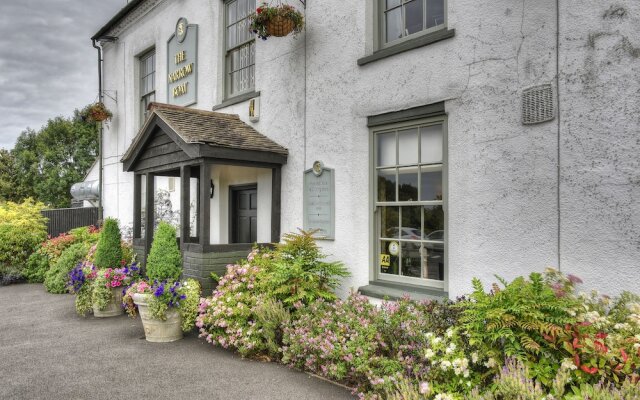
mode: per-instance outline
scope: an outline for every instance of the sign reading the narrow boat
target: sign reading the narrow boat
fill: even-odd
[[[197,102],[197,25],[193,24],[189,24],[185,18],[180,18],[176,24],[175,32],[170,38],[168,42],[167,59],[167,94],[168,98],[167,103],[182,106],[187,106]]]
[[[334,221],[335,203],[335,192],[334,169],[326,168],[319,160],[313,163],[313,168],[309,169],[304,172],[304,190],[303,201],[304,223],[304,230],[316,230],[314,236],[319,239],[334,239],[335,225]]]

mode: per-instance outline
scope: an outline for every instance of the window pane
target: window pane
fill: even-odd
[[[401,242],[402,275],[412,277],[421,277],[421,251],[422,243]]]
[[[418,167],[412,167],[408,168],[398,168],[398,191],[399,201],[418,201]]]
[[[386,0],[386,8],[387,10],[395,7],[399,6],[401,2],[401,0]]]
[[[434,125],[430,126],[421,127],[421,163],[441,163],[442,161],[443,142],[442,125]]]
[[[381,273],[399,275],[399,259],[398,254],[393,256],[389,250],[389,246],[393,243],[396,244],[399,242],[384,241],[380,241],[380,250],[378,258]]]
[[[421,232],[421,214],[422,208],[419,206],[407,206],[402,208],[401,239],[412,240],[421,240],[423,236]]]
[[[414,164],[418,163],[418,128],[403,130],[398,132],[399,164]]]
[[[397,239],[399,236],[399,207],[379,207],[380,219],[380,229],[379,236],[385,238],[392,238]]]
[[[378,201],[384,202],[385,201],[396,201],[396,169],[387,169],[385,170],[378,170]]]
[[[233,25],[227,28],[227,40],[228,48],[231,48],[235,46],[238,42],[237,43],[236,32],[236,25]]]
[[[423,278],[444,281],[444,243],[425,243],[423,245],[423,264],[426,264],[426,271],[423,270]]]
[[[238,0],[237,3],[237,19],[239,19],[244,18],[247,14],[247,0]]]
[[[227,25],[230,25],[236,22],[238,18],[237,17],[237,1],[233,1],[235,2],[228,3],[227,6]]]
[[[396,166],[396,151],[395,134],[393,131],[392,133],[378,134],[377,137],[377,166]]]
[[[426,0],[427,4],[427,29],[435,26],[444,24],[444,0]]]
[[[425,201],[442,200],[442,173],[441,168],[427,167],[421,167],[421,193],[420,200]]]
[[[444,240],[444,215],[443,208],[440,204],[436,206],[423,206],[424,222],[424,238],[428,240],[435,240],[440,241]]]
[[[397,8],[387,12],[385,17],[386,19],[386,42],[391,42],[398,39],[402,37],[402,33],[403,29],[402,24],[402,19],[401,8]]]
[[[405,34],[409,35],[423,30],[423,0],[414,0],[404,5],[405,11],[405,27],[406,31]]]

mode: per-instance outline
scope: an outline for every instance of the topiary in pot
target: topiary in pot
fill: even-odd
[[[176,231],[174,227],[165,222],[160,222],[155,232],[151,249],[147,259],[146,271],[150,281],[166,281],[171,282],[180,279],[182,272],[182,259],[180,251],[177,244]]]
[[[104,223],[97,246],[94,263],[99,268],[118,268],[123,258],[121,243],[121,235],[117,220],[112,218],[107,218]]]

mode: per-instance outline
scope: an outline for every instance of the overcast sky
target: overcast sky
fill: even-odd
[[[28,127],[37,130],[45,124],[47,120],[56,116],[71,116],[74,110],[97,100],[97,50],[92,47],[90,37],[95,33],[126,4],[126,0],[0,0],[0,148],[11,149],[18,135]]]

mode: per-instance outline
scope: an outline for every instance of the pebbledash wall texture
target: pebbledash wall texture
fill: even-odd
[[[259,92],[259,122],[249,122],[248,100],[215,110],[239,115],[242,120],[290,151],[282,173],[282,232],[294,231],[303,225],[303,173],[316,159],[335,170],[335,240],[320,241],[324,251],[347,265],[353,275],[343,285],[343,294],[376,281],[379,262],[375,242],[373,136],[368,124],[368,117],[443,102],[446,115],[444,177],[444,206],[446,218],[444,292],[451,298],[469,291],[472,276],[492,283],[495,273],[508,279],[552,266],[581,277],[587,285],[613,295],[623,290],[636,290],[640,282],[640,85],[640,3],[631,0],[570,2],[565,0],[446,0],[446,39],[379,59],[377,1],[307,0],[306,10],[298,0],[289,2],[305,13],[306,30],[298,36],[256,41],[255,92]],[[180,16],[198,26],[197,103],[190,106],[207,111],[224,102],[224,2],[220,0],[143,0],[106,33],[119,39],[104,43],[104,90],[117,96],[106,96],[105,103],[115,113],[104,134],[104,215],[119,218],[122,224],[131,224],[133,216],[133,173],[124,172],[120,161],[141,126],[138,56],[154,47],[156,52],[155,101],[167,102],[167,43]],[[522,91],[541,85],[552,85],[554,119],[530,126],[522,123]],[[187,264],[196,256],[187,253]]]

